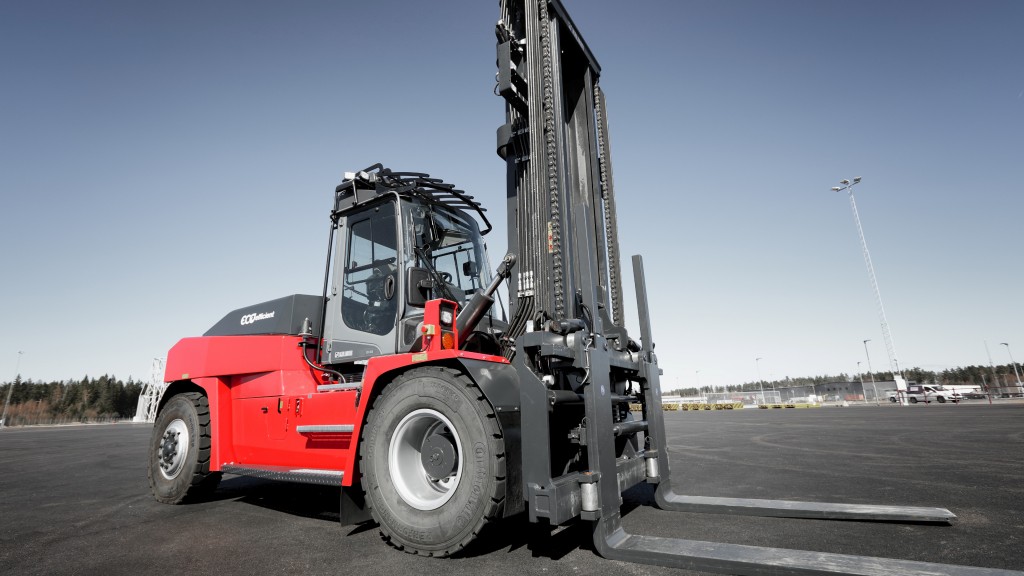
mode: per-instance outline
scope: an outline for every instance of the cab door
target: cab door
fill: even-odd
[[[347,215],[340,221],[339,244],[334,264],[334,277],[325,334],[324,363],[333,364],[364,360],[374,356],[394,353],[396,349],[396,326],[402,300],[396,206],[394,201],[385,201]]]

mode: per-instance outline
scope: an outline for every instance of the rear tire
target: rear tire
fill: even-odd
[[[409,553],[448,557],[473,541],[488,522],[501,516],[504,504],[506,467],[503,438],[493,408],[479,388],[467,377],[456,371],[438,367],[425,367],[408,371],[386,387],[373,403],[360,442],[360,468],[367,507],[380,527],[382,538],[390,544]]]
[[[910,396],[909,401],[911,404],[915,404],[918,403],[918,399],[915,397],[911,397]]]
[[[206,397],[197,391],[173,396],[160,412],[155,422],[149,448],[148,477],[153,495],[160,503],[177,504],[190,500],[198,499],[212,492],[219,482],[221,474],[209,472],[211,438],[209,405]]]

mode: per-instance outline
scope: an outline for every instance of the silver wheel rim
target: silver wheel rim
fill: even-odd
[[[173,480],[179,475],[184,466],[189,446],[189,434],[188,429],[184,421],[180,419],[175,419],[167,425],[158,448],[157,460],[161,475],[168,480]]]
[[[389,471],[399,496],[409,505],[416,509],[427,511],[439,508],[451,499],[460,482],[462,474],[463,451],[460,438],[454,426],[445,416],[434,410],[428,409],[419,409],[405,416],[397,426],[391,440],[388,452],[388,461]],[[447,428],[453,439],[456,453],[456,464],[454,473],[441,480],[433,480],[427,473],[421,461],[421,448],[425,439],[442,427]]]

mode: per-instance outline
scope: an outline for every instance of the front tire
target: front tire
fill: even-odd
[[[501,516],[504,504],[506,468],[503,437],[493,408],[481,391],[468,377],[456,371],[438,367],[425,367],[408,371],[386,387],[374,402],[360,441],[360,468],[367,507],[380,527],[382,538],[390,544],[409,553],[448,557],[473,541],[488,522]]]
[[[149,449],[148,477],[153,495],[160,503],[177,504],[202,497],[214,491],[222,474],[209,472],[211,439],[209,405],[206,397],[197,391],[173,396],[162,409],[155,422]]]

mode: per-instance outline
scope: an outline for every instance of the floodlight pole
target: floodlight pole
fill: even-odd
[[[996,388],[1002,387],[1002,383],[1000,381],[998,373],[996,371],[987,342],[987,340],[983,340],[989,362],[994,381]]]
[[[871,341],[870,339],[865,339],[863,341],[868,367],[870,382],[872,383],[873,391],[876,401],[876,405],[878,400],[876,384],[873,375],[873,371],[871,366],[870,357],[868,350],[867,343]],[[898,392],[897,394],[898,398],[899,396]]]
[[[855,177],[852,182],[845,179],[839,182],[843,186],[831,187],[834,192],[847,191],[852,211],[863,253],[871,285],[873,290],[880,319],[884,339],[894,379],[898,376],[902,381],[902,373],[899,365],[894,342],[886,317],[876,277],[859,216],[852,188],[861,182],[862,177]]]
[[[14,386],[20,372],[20,362],[23,352],[24,351],[18,351],[18,357],[16,365],[16,374],[15,378],[10,384],[6,398],[4,409],[2,415],[0,415],[0,430],[6,426],[6,418],[10,401]]]
[[[866,397],[866,391],[864,385],[863,373],[861,369],[861,363],[859,360],[857,363],[857,371],[865,403],[867,402]]]
[[[765,399],[763,388],[763,382],[760,371],[759,364],[761,357],[756,357],[755,362],[757,369],[759,388],[760,388],[761,402],[762,404],[766,404]]]
[[[1000,345],[1006,346],[1008,354],[1011,360],[1011,363],[1013,367],[1017,382],[1018,388],[1022,387],[1021,377],[1018,368],[1018,366],[1013,357],[1008,343],[1004,342]]]

